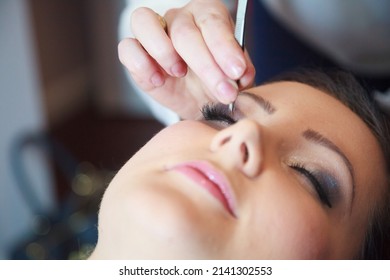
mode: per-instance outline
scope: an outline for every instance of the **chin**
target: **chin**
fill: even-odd
[[[99,240],[97,248],[91,258],[116,259],[195,259],[205,257],[198,253],[205,251],[202,245],[204,240],[208,236],[207,229],[204,225],[207,221],[203,213],[198,208],[193,201],[184,194],[171,188],[148,186],[143,186],[133,189],[124,195],[120,192],[115,192],[109,189],[104,196],[99,215]]]

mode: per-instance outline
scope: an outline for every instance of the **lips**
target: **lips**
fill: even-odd
[[[236,218],[236,204],[233,191],[228,180],[226,179],[224,175],[207,162],[201,161],[197,161],[193,162],[189,162],[183,163],[176,165],[168,169],[176,171],[184,175],[189,179],[205,189],[215,198],[219,201],[227,212]]]

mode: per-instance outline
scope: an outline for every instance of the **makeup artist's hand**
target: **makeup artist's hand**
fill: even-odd
[[[124,39],[119,45],[119,57],[139,87],[163,105],[178,113],[182,119],[191,119],[197,116],[202,105],[211,101],[217,101],[228,104],[235,100],[239,90],[251,86],[254,79],[255,69],[247,53],[244,53],[234,37],[234,24],[227,9],[220,0],[193,0],[182,8],[169,10],[164,17],[167,23],[167,33],[163,28],[157,14],[147,8],[139,8],[133,13],[131,21],[134,38]]]

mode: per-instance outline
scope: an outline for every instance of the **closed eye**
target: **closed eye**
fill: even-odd
[[[228,126],[231,125],[235,124],[237,121],[229,109],[228,106],[220,103],[210,103],[205,105],[204,105],[201,110],[204,120],[209,121],[218,122]]]
[[[313,188],[316,192],[318,196],[318,197],[323,204],[330,208],[332,208],[332,204],[329,197],[328,190],[332,186],[327,186],[325,182],[324,184],[316,175],[301,164],[292,164],[290,167],[297,171],[307,179]]]

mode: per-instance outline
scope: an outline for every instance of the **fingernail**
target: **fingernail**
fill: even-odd
[[[249,67],[242,77],[240,78],[239,83],[240,86],[245,88],[246,87],[251,86],[253,83],[255,75],[255,69],[253,67]]]
[[[186,75],[187,67],[185,63],[183,62],[179,62],[172,66],[171,69],[171,73],[176,77],[180,78]]]
[[[245,69],[243,65],[237,61],[231,63],[229,69],[229,74],[228,74],[231,79],[236,80],[240,78],[244,73]]]
[[[161,73],[157,72],[153,74],[151,78],[151,82],[155,87],[159,87],[162,86],[165,82],[164,78]]]
[[[238,86],[236,82],[232,80],[226,80],[228,81],[224,81],[218,84],[217,89],[218,96],[220,101],[226,104],[230,103],[234,101],[237,95],[238,91]]]

